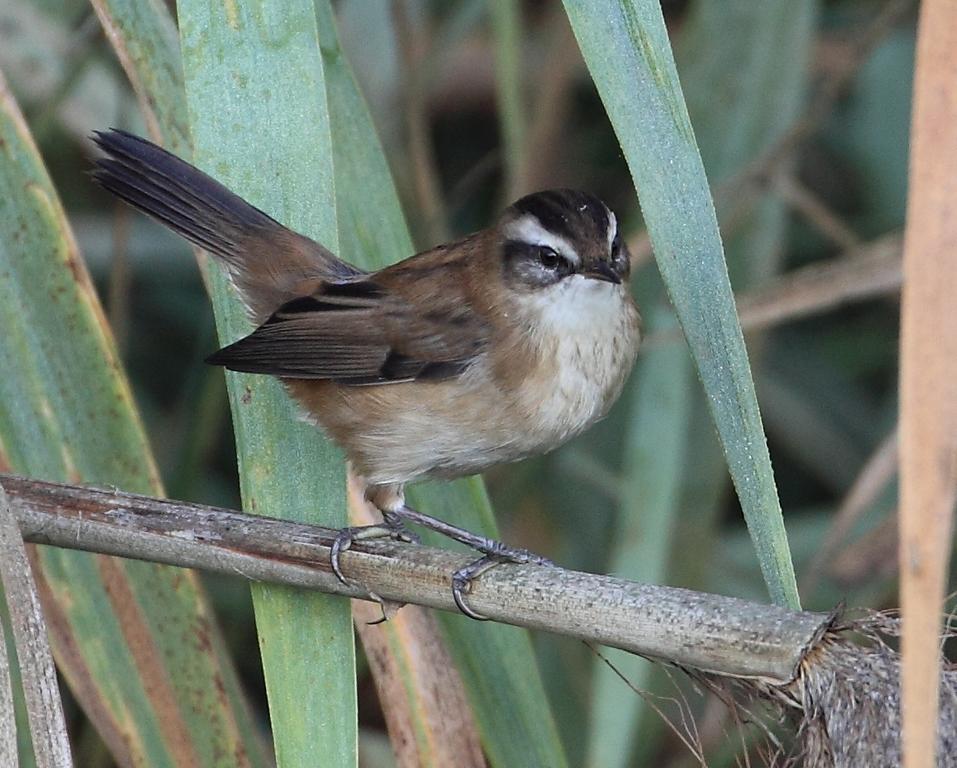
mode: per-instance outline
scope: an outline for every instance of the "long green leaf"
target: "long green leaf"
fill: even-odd
[[[337,249],[338,244],[330,130],[314,7],[308,0],[277,4],[269,1],[216,5],[194,0],[179,0],[178,11],[194,160],[232,189],[289,226]],[[253,593],[278,763],[282,766],[314,766],[319,754],[325,764],[343,766],[356,764],[357,712],[353,631],[348,601],[286,588],[256,586]],[[278,382],[270,378],[230,373],[227,377],[235,430],[244,508],[251,512],[338,527],[345,524],[345,466],[337,450],[314,429],[297,418],[297,410]],[[221,341],[230,342],[252,330],[240,304],[218,268],[211,283],[214,308]]]
[[[797,118],[807,86],[808,59],[813,41],[816,0],[771,0],[757,4],[742,0],[698,0],[693,3],[677,37],[675,53],[690,114],[706,170],[712,183],[718,183],[752,160],[780,136]],[[725,463],[703,400],[695,405],[688,434],[689,466],[695,469],[685,480],[679,538],[681,544],[672,554],[671,583],[705,589],[724,495]],[[782,202],[769,196],[758,201],[755,209],[726,242],[726,256],[733,285],[737,291],[758,285],[779,267],[786,228],[786,213]]]
[[[130,491],[161,494],[161,485],[106,323],[55,192],[17,108],[0,77],[0,325],[0,458],[14,471],[50,480],[114,485]],[[50,548],[37,548],[38,581],[57,659],[63,674],[120,764],[158,765],[262,765],[265,761],[209,608],[194,575],[180,570]]]
[[[494,766],[561,766],[567,763],[545,695],[527,632],[500,626],[481,625],[465,618],[442,614],[441,618],[450,650],[464,680],[481,732],[484,746]],[[317,5],[335,153],[337,206],[342,256],[361,266],[373,269],[409,256],[414,251],[387,165],[368,113],[338,45],[332,14],[327,0],[318,0]],[[450,483],[422,486],[409,489],[410,504],[464,527],[495,536],[495,522],[481,479],[473,478]],[[426,537],[437,546],[448,546],[447,539]]]
[[[565,0],[565,6],[584,56],[631,170],[659,267],[682,326],[709,399],[711,410],[771,597],[775,602],[796,607],[799,602],[781,511],[742,334],[737,318],[710,192],[682,95],[659,3],[648,0]]]

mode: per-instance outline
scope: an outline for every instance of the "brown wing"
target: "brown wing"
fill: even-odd
[[[383,287],[374,277],[322,284],[311,294],[287,302],[252,334],[215,353],[207,361],[233,370],[292,378],[327,379],[350,385],[384,384],[415,380],[437,380],[457,376],[481,353],[489,332],[484,322],[468,309],[460,296],[443,299],[433,295],[428,302],[414,302]]]

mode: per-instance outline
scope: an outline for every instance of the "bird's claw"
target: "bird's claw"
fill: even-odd
[[[482,557],[455,572],[452,577],[452,588],[453,600],[461,612],[470,618],[480,621],[486,621],[489,617],[482,615],[469,606],[465,597],[471,590],[474,580],[489,570],[503,563],[509,563],[545,566],[554,566],[553,561],[522,548],[513,548],[496,541]]]
[[[406,528],[402,521],[386,517],[384,523],[375,525],[347,527],[339,530],[332,544],[330,552],[330,563],[333,571],[339,581],[344,584],[352,584],[342,572],[340,559],[342,553],[350,549],[353,543],[357,541],[385,538],[408,543],[420,544],[420,537]]]

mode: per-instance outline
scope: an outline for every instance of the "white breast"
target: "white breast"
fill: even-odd
[[[638,314],[626,285],[617,285],[575,275],[534,296],[529,303],[531,329],[544,361],[552,360],[556,364],[543,366],[549,373],[545,381],[530,381],[524,392],[528,406],[535,408],[538,439],[557,444],[582,431],[604,415],[619,395],[636,357],[639,329]]]

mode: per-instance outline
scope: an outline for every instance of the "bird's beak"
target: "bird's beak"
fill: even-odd
[[[611,266],[607,261],[597,261],[586,270],[581,273],[585,278],[598,280],[615,284],[621,284],[621,277]]]

